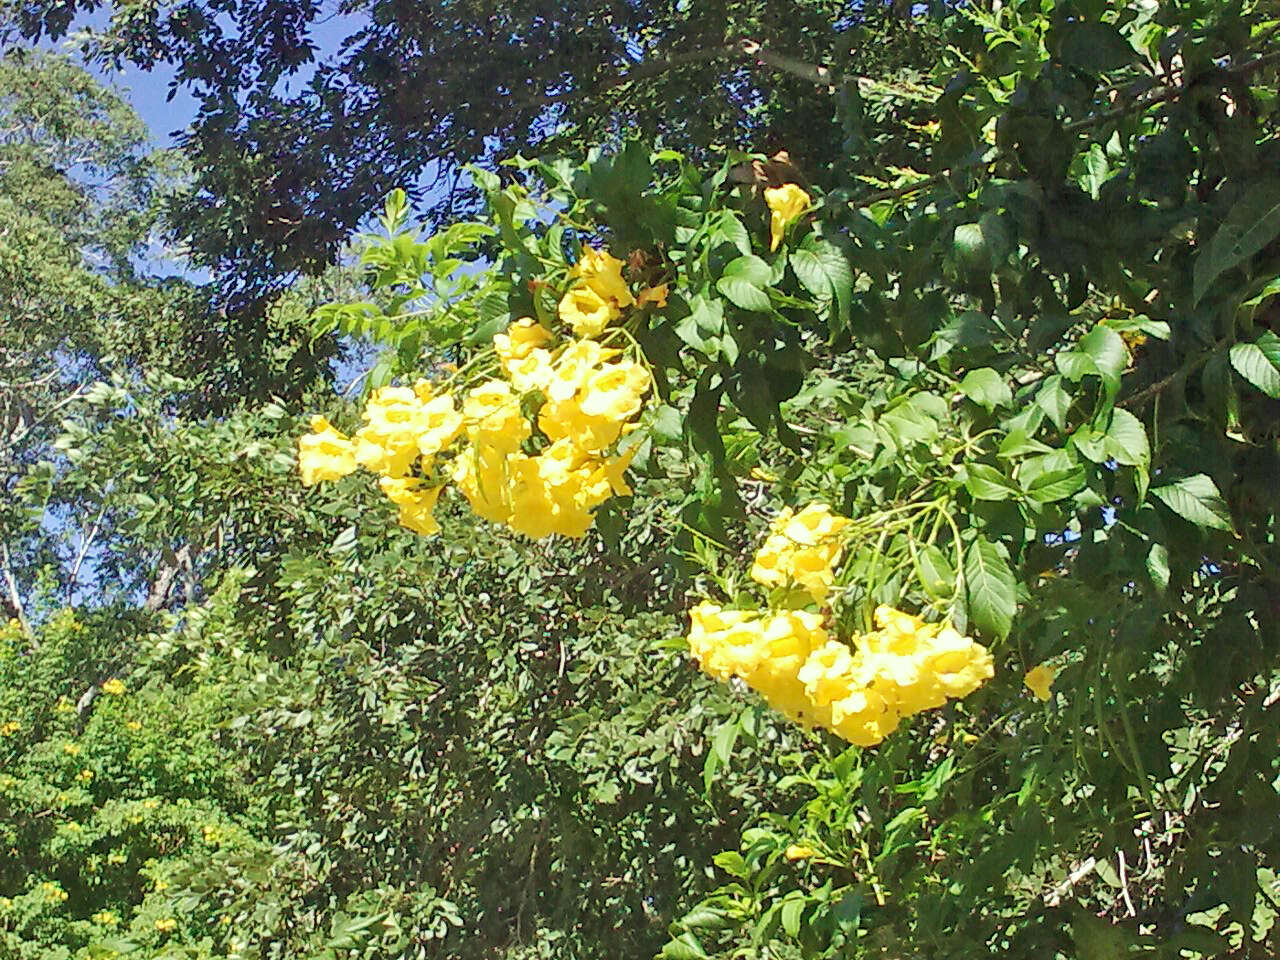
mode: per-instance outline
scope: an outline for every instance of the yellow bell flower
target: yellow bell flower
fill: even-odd
[[[323,416],[314,416],[311,420],[312,433],[300,438],[298,459],[301,481],[304,486],[311,486],[319,482],[338,479],[351,473],[357,468],[352,441],[340,432],[334,429]]]
[[[788,183],[776,188],[767,188],[764,192],[766,203],[771,212],[770,227],[770,250],[775,251],[781,243],[787,226],[807,210],[812,203],[810,195],[794,183]]]
[[[572,271],[602,300],[609,301],[617,308],[632,306],[635,301],[621,273],[624,263],[606,252],[601,252],[588,248],[584,248],[581,259]]]
[[[464,401],[462,413],[467,435],[473,445],[487,447],[501,453],[514,452],[531,433],[531,427],[521,412],[519,397],[513,393],[509,384],[498,380],[490,380],[471,390]]]
[[[1042,701],[1048,701],[1051,696],[1051,689],[1056,677],[1056,670],[1052,667],[1042,664],[1028,671],[1024,678],[1024,684],[1036,698]]]
[[[796,861],[810,858],[816,855],[816,851],[811,847],[804,845],[791,844],[785,849],[784,854],[785,858],[789,861]]]
[[[621,313],[613,300],[602,298],[591,286],[577,286],[570,290],[561,300],[558,307],[559,318],[573,330],[578,337],[597,337]]]
[[[443,487],[439,485],[427,488],[422,487],[423,479],[413,477],[405,478],[382,477],[379,482],[381,488],[391,501],[399,507],[399,523],[407,528],[423,535],[433,535],[439,532],[439,527],[432,513]]]
[[[551,334],[534,319],[526,317],[515,321],[508,328],[506,332],[495,335],[493,341],[495,351],[504,364],[510,360],[521,360],[528,356],[534,349],[545,346],[551,339]]]

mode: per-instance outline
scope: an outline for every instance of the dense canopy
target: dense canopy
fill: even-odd
[[[1280,332],[1280,6],[1271,0],[1023,0],[927,5],[744,2],[647,4],[118,4],[80,44],[89,64],[170,62],[202,107],[174,151],[156,151],[126,99],[73,60],[31,49],[98,7],[33,1],[2,4],[7,50],[0,69],[0,958],[472,958],[476,960],[956,958],[1270,958],[1280,954]],[[423,174],[458,178],[456,195],[426,188]]]

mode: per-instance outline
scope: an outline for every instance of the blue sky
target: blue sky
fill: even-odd
[[[197,102],[185,88],[178,88],[169,100],[175,71],[167,65],[161,64],[147,72],[130,65],[120,72],[98,70],[94,71],[119,88],[150,129],[154,141],[159,147],[172,145],[176,135],[188,126],[196,114]],[[326,0],[323,4],[324,14],[313,23],[311,33],[318,61],[328,59],[339,52],[342,41],[361,27],[366,18],[339,13],[336,0]],[[79,30],[102,30],[107,24],[110,17],[109,4],[90,15],[78,18],[72,26],[72,37]],[[296,93],[310,80],[313,70],[305,67],[286,86],[287,92]],[[77,44],[72,40],[54,46],[78,57]]]

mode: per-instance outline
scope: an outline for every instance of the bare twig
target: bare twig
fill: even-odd
[[[78,579],[78,575],[84,560],[90,547],[95,540],[103,518],[107,510],[107,504],[104,502],[97,516],[83,537],[69,576],[66,588],[66,600],[69,605],[72,599],[72,594]]]

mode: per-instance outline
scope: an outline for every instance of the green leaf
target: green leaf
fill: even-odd
[[[1060,431],[1065,428],[1067,414],[1073,401],[1063,385],[1063,377],[1057,373],[1045,379],[1036,394],[1035,402],[1045,413]]]
[[[959,384],[960,390],[970,399],[990,412],[997,406],[1007,406],[1012,404],[1012,392],[1005,380],[993,368],[980,368],[968,372]]]
[[[1115,26],[1096,22],[1069,21],[1063,24],[1055,31],[1061,61],[1093,73],[1101,73],[1120,69],[1137,59],[1134,50]]]
[[[714,864],[736,879],[744,879],[748,873],[745,861],[741,854],[735,851],[724,851],[713,856]]]
[[[1270,397],[1280,399],[1280,370],[1258,343],[1237,343],[1230,349],[1229,358],[1232,366],[1238,374],[1255,387]]]
[[[763,260],[757,256],[748,254],[737,258],[727,264],[722,271],[722,278],[740,278],[757,287],[764,287],[770,283],[772,271],[769,265]]]
[[[946,555],[936,545],[928,544],[917,551],[915,556],[917,571],[921,584],[927,594],[935,598],[947,598],[954,592],[956,575]]]
[[[690,931],[686,931],[678,937],[668,942],[663,948],[660,957],[664,960],[705,960],[708,956],[697,938]]]
[[[1148,552],[1145,563],[1148,574],[1159,592],[1163,593],[1168,587],[1170,580],[1170,570],[1168,564],[1168,552],[1166,546],[1154,542]]]
[[[791,937],[797,937],[800,931],[802,914],[806,904],[805,898],[801,895],[789,896],[783,903],[780,912],[781,924],[785,933]]]
[[[1079,341],[1078,348],[1093,361],[1094,369],[1101,377],[1109,392],[1114,394],[1119,385],[1120,379],[1128,363],[1129,355],[1123,340],[1117,332],[1101,324],[1096,326]]]
[[[1151,451],[1145,427],[1139,419],[1127,410],[1120,408],[1116,408],[1112,411],[1110,424],[1107,430],[1106,452],[1117,462],[1124,465],[1145,468],[1150,464]]]
[[[1042,456],[1027,459],[1020,465],[1018,478],[1028,498],[1037,503],[1046,504],[1064,500],[1072,496],[1085,485],[1086,477],[1084,469],[1067,450],[1057,450]]]
[[[1152,488],[1150,492],[1175,513],[1195,526],[1231,531],[1232,525],[1230,515],[1217,487],[1211,478],[1204,474],[1197,474],[1162,486]]]
[[[818,299],[828,299],[835,295],[819,257],[811,249],[799,248],[789,254],[789,262],[801,285]]]
[[[965,488],[976,500],[1005,501],[1017,496],[1018,492],[1017,487],[999,471],[989,465],[978,463],[973,463],[966,466]]]
[[[717,289],[732,303],[742,309],[758,312],[768,312],[771,308],[769,297],[765,289],[769,285],[772,273],[768,265],[761,259],[752,255],[736,258],[727,265],[716,285]]]
[[[965,561],[965,579],[970,621],[985,635],[1001,640],[1008,636],[1016,609],[1016,590],[1014,574],[1007,561],[1007,552],[1002,545],[994,543],[979,535],[967,550]]]
[[[1198,303],[1213,284],[1222,274],[1260,251],[1280,234],[1280,179],[1269,179],[1252,185],[1234,205],[1208,245],[1196,257],[1193,272],[1193,303]]]

